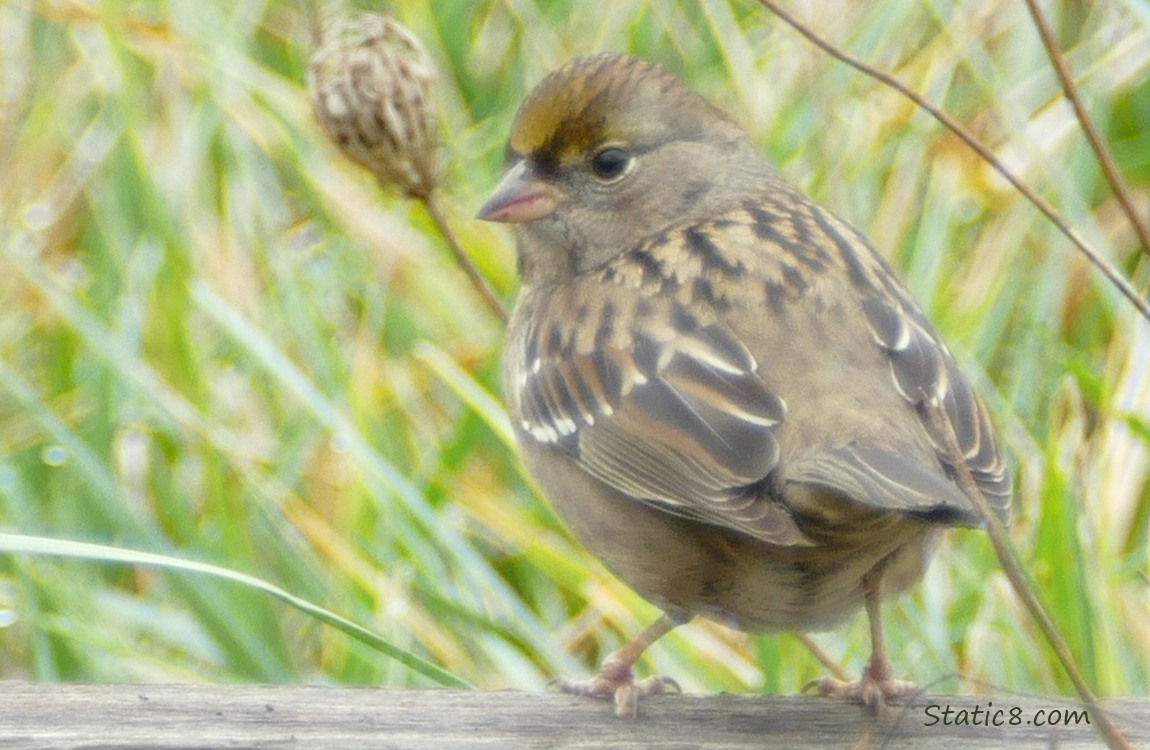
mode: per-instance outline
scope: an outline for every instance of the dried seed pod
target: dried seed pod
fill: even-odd
[[[437,113],[432,95],[436,79],[434,67],[421,43],[409,30],[388,16],[370,13],[361,13],[325,20],[309,65],[308,80],[315,115],[327,134],[347,157],[371,171],[383,186],[398,186],[407,196],[427,197],[436,184]]]

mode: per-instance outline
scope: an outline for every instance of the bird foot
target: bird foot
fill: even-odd
[[[636,718],[639,699],[643,697],[668,693],[680,693],[681,689],[677,682],[670,677],[654,676],[635,681],[631,664],[609,656],[602,664],[598,673],[592,678],[580,680],[558,678],[552,683],[565,693],[603,699],[613,699],[616,717]]]
[[[813,680],[803,687],[803,693],[815,687],[820,695],[841,698],[860,703],[871,713],[876,713],[885,702],[901,699],[918,692],[919,688],[914,682],[892,678],[885,668],[877,670],[868,666],[860,680],[847,682],[829,677]]]

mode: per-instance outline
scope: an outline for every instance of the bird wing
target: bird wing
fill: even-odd
[[[820,207],[804,202],[802,215],[807,217],[812,235],[822,233],[821,242],[836,249],[874,345],[886,354],[894,387],[916,413],[935,450],[938,460],[949,476],[947,483],[953,491],[955,468],[947,437],[941,430],[952,430],[963,460],[991,508],[1005,521],[1008,517],[1012,486],[1009,469],[996,440],[993,423],[985,406],[901,281],[865,236]],[[956,521],[978,524],[982,520],[968,497],[950,492],[959,501],[947,500],[942,493],[935,505],[919,505],[928,514],[952,515]],[[888,460],[872,462],[859,455],[863,464],[872,463],[876,475],[898,480],[898,472],[881,468]],[[887,500],[897,506],[914,497],[914,492]],[[940,407],[947,424],[940,424],[930,413]],[[790,217],[792,221],[800,221],[798,212]]]
[[[709,279],[745,275],[774,259],[780,262],[764,283],[767,305],[780,295],[807,293],[802,268],[785,266],[792,261],[841,278],[841,294],[855,301],[873,345],[887,356],[893,388],[904,398],[933,445],[938,463],[930,464],[914,451],[849,436],[793,456],[781,470],[782,480],[824,488],[861,505],[946,522],[978,524],[981,517],[953,480],[952,458],[929,410],[940,405],[968,468],[990,505],[1005,519],[1011,495],[1011,479],[985,407],[905,288],[863,235],[808,201],[786,206],[746,205],[714,222],[691,226],[646,242],[597,274],[565,285],[542,298],[536,326],[529,328],[524,344],[526,364],[512,390],[519,400],[520,427],[534,440],[563,448],[591,475],[629,496],[677,514],[732,528],[775,544],[809,543],[801,528],[806,509],[787,506],[784,487],[769,477],[780,461],[776,432],[786,419],[786,404],[762,377],[753,354],[722,321],[723,298]],[[912,446],[918,441],[908,434],[902,442]]]
[[[1008,517],[1012,481],[1004,458],[998,446],[988,411],[966,377],[959,371],[950,354],[929,328],[917,308],[908,308],[895,297],[868,296],[861,300],[862,311],[875,344],[887,354],[894,386],[900,395],[914,408],[934,446],[940,462],[951,475],[955,472],[953,457],[948,449],[949,439],[941,430],[951,430],[962,457],[976,484],[994,511],[1004,520]],[[931,418],[929,410],[940,407],[949,425],[941,425]],[[968,514],[976,521],[979,515],[971,509]]]
[[[524,339],[525,364],[512,388],[518,400],[520,427],[530,439],[565,450],[593,477],[629,496],[675,514],[734,529],[775,544],[793,545],[807,542],[787,509],[757,487],[778,464],[779,447],[773,432],[785,420],[786,406],[758,375],[756,361],[745,345],[720,322],[705,322],[670,297],[647,297],[626,286],[597,287],[595,295],[584,295],[576,284],[548,297],[543,304],[556,306],[536,316]]]

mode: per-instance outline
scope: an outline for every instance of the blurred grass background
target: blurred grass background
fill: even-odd
[[[0,0],[0,530],[174,554],[256,575],[339,613],[483,688],[538,688],[555,673],[582,674],[656,615],[573,542],[525,478],[508,436],[497,383],[502,330],[455,267],[423,209],[380,191],[321,138],[304,87],[311,6],[279,0]],[[440,68],[445,209],[474,260],[509,302],[516,286],[510,236],[470,218],[496,180],[505,136],[519,100],[542,75],[575,55],[605,49],[633,52],[666,65],[742,120],[785,176],[869,234],[901,271],[992,406],[1019,474],[1013,537],[1090,680],[1103,695],[1150,693],[1150,329],[1031,207],[925,114],[882,86],[827,58],[751,0],[656,1],[411,0],[379,5],[421,36]],[[256,590],[202,576],[43,556],[0,554],[0,679],[116,681],[186,680],[425,685],[428,678]],[[922,92],[970,127],[1146,291],[1150,269],[1078,129],[1022,4],[991,1],[834,2],[795,6],[815,29]],[[888,635],[898,671],[936,691],[1070,692],[1070,687],[1000,574],[984,534],[960,531],[949,535],[922,587],[888,607]],[[1063,0],[1044,3],[1081,87],[1144,211],[1150,201],[1150,6],[1140,0],[1097,4]],[[791,634],[744,635],[701,620],[664,638],[643,661],[645,669],[675,676],[688,691],[793,691],[824,671]],[[856,673],[869,652],[863,616],[815,639]]]

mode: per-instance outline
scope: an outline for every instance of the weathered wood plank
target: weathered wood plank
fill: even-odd
[[[547,693],[485,692],[304,687],[169,685],[74,685],[0,682],[0,748],[7,750],[82,750],[257,748],[389,750],[586,748],[744,750],[767,747],[803,748],[846,747],[932,748],[936,747],[1085,748],[1102,747],[1093,719],[1056,727],[1035,725],[1037,719],[1061,718],[1082,708],[1066,701],[977,696],[928,696],[907,707],[891,707],[874,719],[855,706],[835,700],[804,696],[673,695],[646,699],[636,721],[615,719],[606,703]],[[1136,746],[1150,748],[1150,701],[1129,699],[1106,702]],[[1004,726],[989,726],[998,717]],[[988,707],[1003,714],[986,714]]]

